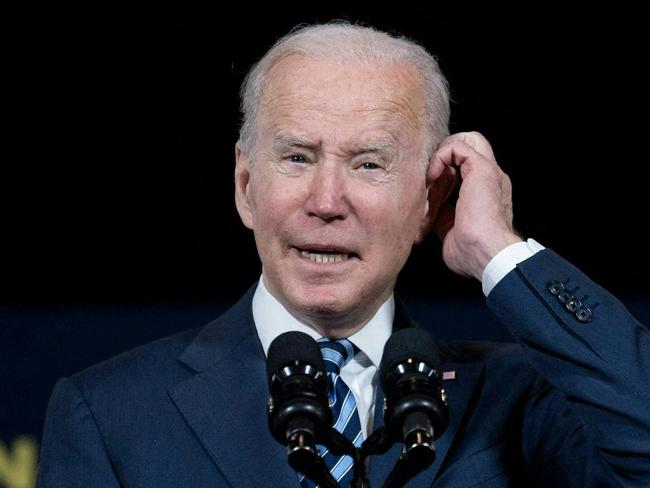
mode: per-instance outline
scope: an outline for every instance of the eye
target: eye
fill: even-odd
[[[304,156],[300,155],[291,155],[286,158],[289,162],[296,163],[304,163],[306,162],[306,158]]]
[[[380,168],[381,167],[377,164],[372,162],[365,162],[358,166],[362,169],[367,170],[371,170]]]

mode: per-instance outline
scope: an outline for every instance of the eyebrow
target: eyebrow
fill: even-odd
[[[311,143],[300,137],[292,135],[286,135],[282,134],[275,137],[274,140],[275,144],[280,145],[286,147],[295,147],[312,148],[320,146],[320,144],[315,144]]]
[[[393,139],[378,139],[358,146],[349,151],[351,154],[376,153],[383,152],[394,149],[395,145]],[[282,134],[273,138],[275,143],[284,147],[299,147],[309,149],[319,148],[322,144],[310,142],[298,136]]]
[[[383,152],[394,148],[394,141],[387,139],[380,139],[378,140],[369,142],[369,143],[360,146],[353,152],[360,153],[364,153],[368,152],[372,153]]]

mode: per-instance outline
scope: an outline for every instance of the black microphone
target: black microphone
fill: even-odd
[[[267,364],[267,375],[271,396],[268,403],[268,420],[271,433],[278,442],[287,446],[288,461],[291,467],[302,473],[323,487],[339,487],[319,454],[316,444],[329,444],[332,418],[327,395],[327,378],[323,359],[317,342],[307,334],[295,331],[282,334],[272,341],[268,351]]]
[[[441,363],[434,338],[427,332],[421,329],[409,328],[394,333],[386,343],[380,366],[380,374],[385,397],[385,406],[384,421],[389,437],[395,442],[402,442],[404,446],[400,460],[383,486],[400,486],[432,463],[435,457],[435,449],[434,440],[441,436],[448,424],[449,418],[444,389],[442,383]]]

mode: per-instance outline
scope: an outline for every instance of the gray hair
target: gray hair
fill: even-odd
[[[448,127],[450,111],[448,86],[435,58],[420,45],[403,37],[397,37],[370,27],[355,25],[345,22],[330,23],[298,27],[275,43],[273,47],[251,68],[241,87],[241,101],[242,123],[240,130],[239,143],[243,150],[250,154],[254,148],[256,133],[256,120],[260,100],[268,74],[277,63],[288,56],[296,54],[314,58],[324,58],[343,62],[366,63],[370,61],[385,62],[404,61],[412,64],[422,76],[425,89],[425,112],[428,122],[428,139],[425,151],[429,152],[449,134]]]

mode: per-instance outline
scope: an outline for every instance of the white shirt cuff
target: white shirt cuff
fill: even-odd
[[[530,237],[527,241],[512,244],[503,249],[489,261],[482,274],[482,287],[484,295],[487,297],[491,291],[509,272],[515,268],[517,264],[546,248]]]

